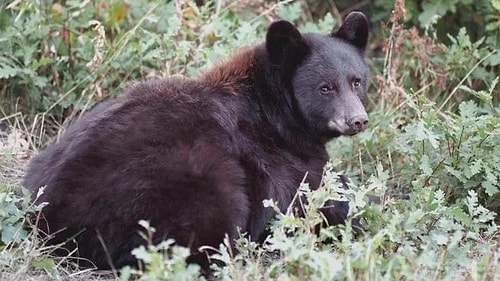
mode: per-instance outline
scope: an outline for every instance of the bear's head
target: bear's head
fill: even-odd
[[[368,123],[368,117],[362,101],[369,85],[369,69],[364,55],[369,35],[369,22],[362,12],[352,12],[347,16],[339,29],[327,35],[312,33],[301,34],[294,25],[286,21],[277,21],[271,24],[268,30],[266,38],[266,48],[271,62],[291,72],[289,82],[292,94],[292,105],[309,129],[323,138],[328,139],[342,135],[353,135],[365,130]]]

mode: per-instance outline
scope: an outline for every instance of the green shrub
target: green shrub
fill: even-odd
[[[262,37],[264,17],[234,3],[227,6],[211,5],[200,7],[191,2],[159,1],[87,1],[81,2],[69,1],[63,5],[57,1],[36,1],[15,1],[7,5],[2,5],[2,23],[0,37],[0,87],[0,107],[6,117],[21,110],[28,124],[39,120],[34,115],[42,115],[42,124],[33,124],[36,129],[49,131],[55,125],[70,122],[83,111],[87,110],[100,101],[118,94],[134,79],[146,79],[153,76],[194,75],[200,68],[207,67],[222,56],[226,56],[243,42],[250,44]]]
[[[141,246],[133,250],[132,253],[140,262],[142,266],[138,269],[133,269],[127,266],[120,270],[120,280],[128,280],[134,276],[138,280],[201,280],[200,271],[200,266],[193,264],[187,264],[186,260],[190,254],[190,249],[174,245],[175,241],[171,239],[161,242],[155,246],[152,242],[152,236],[154,235],[155,229],[146,221],[140,221],[139,224],[147,231],[141,235],[148,242],[147,246]]]

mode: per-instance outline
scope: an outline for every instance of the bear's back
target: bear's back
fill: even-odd
[[[233,152],[237,150],[227,146],[234,142],[224,140],[238,138],[229,136],[233,116],[223,112],[233,110],[240,102],[234,97],[226,98],[224,92],[191,80],[155,80],[136,84],[123,95],[113,100],[100,104],[69,127],[59,142],[33,158],[23,184],[35,193],[39,187],[47,186],[36,202],[49,202],[43,209],[43,214],[47,221],[38,225],[44,233],[56,232],[50,243],[59,243],[78,233],[79,255],[89,257],[99,267],[104,268],[108,266],[104,255],[96,254],[94,249],[102,248],[94,230],[99,232],[109,249],[118,256],[112,259],[118,264],[127,264],[132,259],[130,250],[142,243],[137,222],[143,218],[162,231],[157,240],[167,235],[183,245],[201,246],[198,241],[203,233],[203,241],[218,241],[221,232],[236,236],[234,225],[246,226],[248,214],[248,201],[243,190],[245,174]],[[217,216],[222,216],[225,221],[208,226],[218,221]],[[196,239],[189,238],[191,232],[195,234]],[[206,229],[213,229],[213,235]]]
[[[151,80],[135,84],[119,97],[102,103],[84,115],[67,129],[60,141],[34,157],[24,183],[27,188],[35,190],[41,186],[48,185],[54,176],[68,173],[67,164],[80,172],[105,161],[127,162],[128,158],[135,151],[150,147],[174,146],[181,143],[188,145],[198,140],[216,144],[224,139],[223,148],[232,152],[231,143],[224,140],[240,138],[236,120],[242,116],[250,117],[247,111],[243,114],[237,112],[244,108],[243,100],[214,87],[195,80],[170,79],[166,80]]]

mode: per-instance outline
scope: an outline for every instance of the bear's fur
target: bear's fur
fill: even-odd
[[[271,24],[264,43],[243,49],[193,80],[183,79],[154,80],[135,84],[118,98],[101,103],[69,127],[58,143],[33,158],[23,184],[35,193],[38,188],[45,187],[37,203],[47,202],[38,225],[43,232],[51,235],[50,244],[72,240],[78,245],[78,256],[91,260],[99,269],[136,263],[130,251],[144,242],[140,235],[139,219],[148,220],[156,229],[154,242],[173,237],[178,244],[193,248],[192,261],[204,263],[196,250],[204,245],[217,247],[226,234],[231,238],[237,237],[239,232],[246,233],[254,240],[262,239],[268,222],[274,215],[272,209],[263,207],[263,199],[274,199],[285,212],[307,172],[306,181],[314,188],[319,188],[324,166],[328,159],[324,142],[341,135],[354,135],[367,127],[368,118],[361,101],[369,85],[369,73],[364,53],[368,38],[368,21],[362,13],[352,12],[339,30],[328,35],[302,34],[290,22],[278,21]],[[333,202],[334,207],[323,210],[329,224],[343,223],[349,209],[345,202]]]

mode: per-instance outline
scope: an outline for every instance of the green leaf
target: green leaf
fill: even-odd
[[[450,166],[446,166],[446,168],[445,168],[448,173],[454,176],[459,180],[462,182],[466,181],[465,180],[465,178],[462,172]]]
[[[30,69],[36,70],[41,67],[54,63],[55,61],[53,58],[43,57],[38,60],[33,61],[33,62],[30,67],[32,68]]]
[[[34,268],[36,268],[44,270],[48,272],[53,272],[55,269],[55,265],[56,267],[54,260],[51,258],[44,258],[40,259],[37,259],[32,261],[31,264]]]
[[[438,245],[446,245],[448,241],[448,235],[441,234],[437,233],[432,233],[431,236],[432,240]]]
[[[489,196],[493,196],[499,192],[500,187],[493,183],[494,182],[488,181],[484,181],[483,183],[482,181],[482,186],[485,190],[486,194]]]
[[[466,225],[470,224],[471,223],[471,219],[469,215],[465,213],[463,209],[459,207],[456,207],[452,209],[450,213],[459,221],[463,224]]]
[[[500,0],[491,0],[491,3],[494,8],[499,11],[500,11]]]
[[[8,65],[2,65],[4,66],[0,66],[0,78],[3,78],[8,79],[8,78],[17,76],[21,71],[22,73],[22,69],[18,68],[15,68]]]
[[[421,27],[428,28],[433,25],[444,15],[449,11],[455,11],[455,5],[460,1],[456,0],[449,0],[447,1],[427,1],[423,3],[422,8],[423,11],[420,14],[418,18]]]
[[[3,226],[3,222],[0,228],[1,234],[1,240],[4,244],[8,244],[13,242],[22,240],[26,238],[27,237],[27,233],[23,228],[22,230],[22,225],[16,225],[18,224],[12,225],[8,224]]]
[[[301,1],[299,1],[289,4],[281,4],[278,9],[278,16],[281,18],[292,22],[298,19],[302,13],[302,5]]]
[[[333,29],[333,28],[337,23],[335,19],[330,13],[327,13],[324,17],[323,19],[318,22],[318,26],[319,32],[324,33],[330,33]]]
[[[145,262],[145,263],[149,263],[153,261],[152,253],[151,253],[142,245],[137,248],[133,249],[131,253],[139,260],[141,260]]]
[[[474,120],[476,116],[479,109],[477,105],[472,101],[468,101],[461,103],[459,106],[460,115],[465,123],[468,121]]]
[[[468,179],[472,178],[472,177],[480,172],[482,167],[482,163],[481,159],[477,159],[467,167],[464,169],[464,173],[467,178]]]
[[[433,170],[431,167],[428,155],[425,154],[421,156],[420,162],[420,166],[419,166],[423,173],[423,174],[427,175],[431,175],[433,171]]]
[[[132,274],[132,268],[130,266],[126,266],[122,268],[121,267],[120,274],[120,279],[118,280],[125,281],[131,280]]]
[[[434,196],[434,201],[432,201],[438,204],[441,205],[444,203],[445,203],[445,196],[444,192],[440,189],[439,189],[435,191]]]

